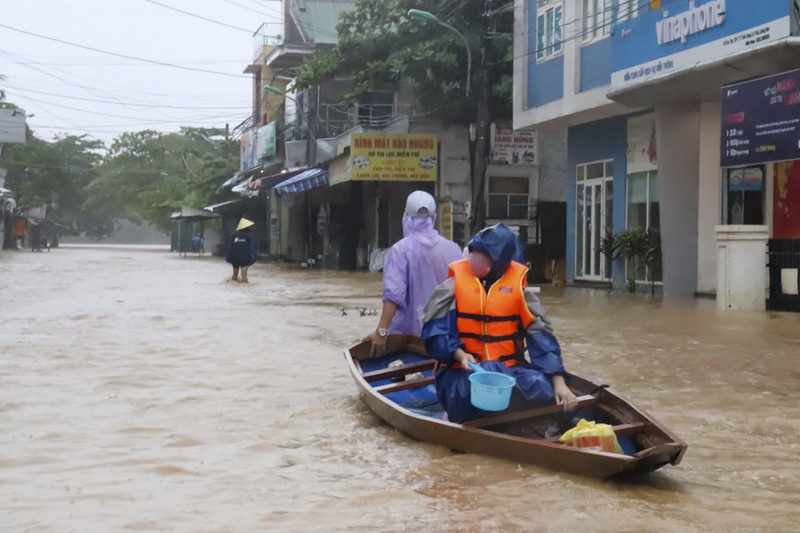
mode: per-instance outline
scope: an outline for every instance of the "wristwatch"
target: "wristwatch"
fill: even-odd
[[[377,332],[380,337],[385,337],[387,336],[387,332],[386,328],[377,328]]]

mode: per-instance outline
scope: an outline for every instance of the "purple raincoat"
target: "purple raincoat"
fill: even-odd
[[[440,236],[433,226],[434,220],[430,217],[413,217],[403,214],[403,226],[404,238],[391,247],[386,256],[383,269],[383,302],[390,301],[396,304],[398,308],[387,329],[389,333],[420,335],[421,331],[421,321],[422,311],[435,287],[447,278],[450,263],[462,258],[462,253],[459,247],[453,242]]]

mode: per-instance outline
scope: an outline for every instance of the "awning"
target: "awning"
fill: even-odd
[[[328,172],[327,168],[318,168],[320,167],[306,170],[295,176],[274,187],[274,190],[280,195],[307,191],[311,189],[328,185]]]
[[[303,168],[295,170],[282,172],[270,176],[259,178],[255,183],[256,187],[261,190],[267,190],[271,189],[308,170],[307,168]]]
[[[172,220],[201,220],[215,218],[219,218],[218,214],[205,210],[183,207],[180,211],[171,213],[169,217]]]
[[[240,199],[234,199],[204,207],[204,211],[205,210],[215,213],[226,213],[232,211],[236,207],[243,203],[244,200]]]

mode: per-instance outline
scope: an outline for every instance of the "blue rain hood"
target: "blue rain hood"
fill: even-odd
[[[518,259],[519,253],[518,239],[511,229],[501,222],[483,229],[470,239],[468,246],[470,251],[474,250],[488,255],[493,260],[493,266],[491,271],[487,278],[498,279],[506,272],[512,260]]]

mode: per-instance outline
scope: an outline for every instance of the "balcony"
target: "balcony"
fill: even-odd
[[[272,47],[278,46],[283,43],[283,37],[282,35],[284,28],[283,22],[264,22],[253,35],[253,63],[262,63],[267,54],[271,51]]]

